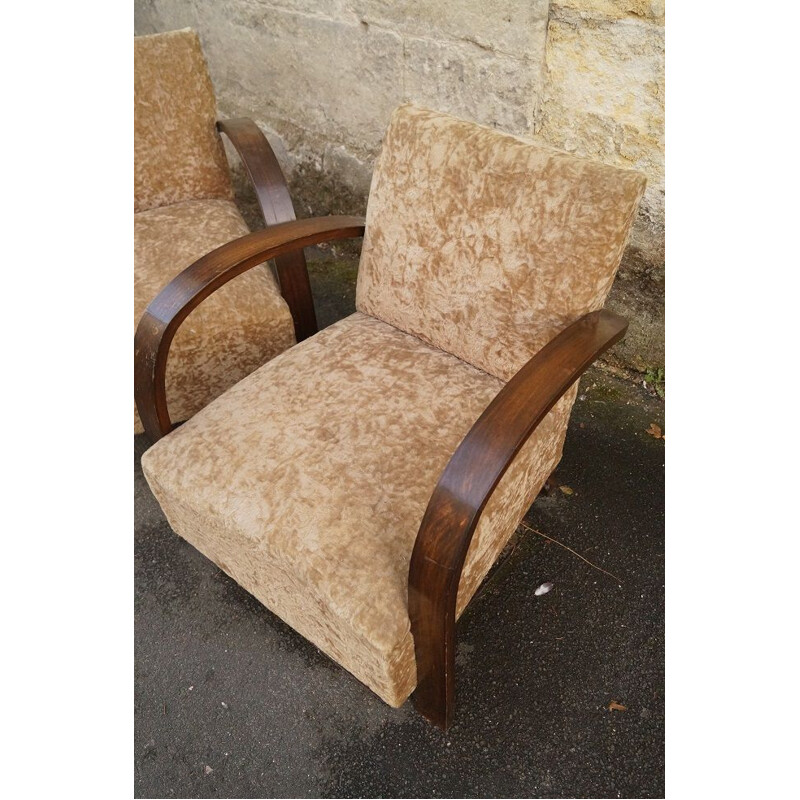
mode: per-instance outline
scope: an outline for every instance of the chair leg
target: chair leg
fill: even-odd
[[[412,633],[414,638],[417,673],[417,687],[414,693],[414,704],[421,715],[446,731],[453,719],[455,703],[455,666],[456,632],[455,603],[460,572],[452,572],[428,559],[419,561],[409,580],[409,609]],[[551,495],[558,490],[559,483],[554,471],[543,484],[541,494]]]
[[[546,480],[542,487],[540,494],[543,494],[548,497],[553,495],[558,489],[560,484],[556,475],[555,470]]]
[[[414,696],[415,707],[426,719],[445,730],[451,725],[454,711],[456,625],[454,608],[448,608],[449,603],[443,595],[420,597],[412,604],[418,612],[412,615],[412,631],[414,638],[418,681]]]

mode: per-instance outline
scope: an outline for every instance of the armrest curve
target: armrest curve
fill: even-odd
[[[256,193],[262,216],[267,227],[296,219],[294,207],[285,177],[272,148],[261,130],[250,118],[235,118],[216,122],[219,132],[226,135],[237,152]],[[317,332],[317,323],[306,262],[304,253],[300,250],[283,254],[275,259],[276,272],[281,292],[289,307],[294,322],[296,339],[301,341]]]
[[[447,727],[452,716],[454,689],[455,612],[459,581],[469,546],[482,512],[498,483],[521,448],[556,402],[595,360],[624,336],[628,326],[627,320],[609,311],[602,310],[588,313],[559,333],[506,384],[474,424],[448,462],[432,494],[417,535],[409,569],[409,611],[416,652],[418,681],[415,700],[423,714],[442,727]]]
[[[266,225],[295,220],[295,213],[287,183],[273,150],[260,128],[249,118],[235,118],[216,122],[218,131],[226,135],[237,152],[253,185]]]
[[[255,232],[228,243],[210,252],[179,273],[149,304],[138,324],[135,336],[134,387],[136,404],[145,432],[153,442],[168,434],[172,427],[167,408],[165,382],[167,360],[170,345],[178,328],[192,310],[221,286],[247,270],[272,258],[323,242],[364,235],[364,219],[357,217],[335,216],[291,221],[274,225],[265,230]]]

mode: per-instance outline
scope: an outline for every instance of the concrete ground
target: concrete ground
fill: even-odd
[[[640,387],[593,368],[582,380],[557,478],[567,490],[536,500],[507,551],[459,622],[456,722],[446,734],[424,722],[409,703],[395,711],[259,604],[170,529],[141,474],[139,459],[147,444],[141,436],[135,440],[135,792],[137,797],[656,797],[664,795],[664,442],[645,432],[653,422],[663,428],[663,401]],[[350,310],[355,266],[349,261],[332,265],[330,252],[311,268],[315,289],[329,299],[320,307],[320,323],[327,324]],[[616,580],[535,531],[564,543],[621,581]],[[554,587],[538,597],[534,590],[546,581]],[[613,702],[626,710],[608,710]]]

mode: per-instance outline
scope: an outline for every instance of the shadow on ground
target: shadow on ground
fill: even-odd
[[[637,387],[594,369],[583,378],[557,477],[573,492],[537,499],[518,532],[516,546],[489,578],[459,622],[457,721],[446,735],[417,717],[410,703],[395,711],[259,604],[216,567],[170,530],[142,475],[138,460],[146,445],[142,436],[135,440],[135,580],[136,646],[135,691],[135,791],[137,797],[656,797],[664,795],[663,441],[644,433],[652,421],[663,427],[663,402]],[[317,313],[325,325],[349,311],[353,289],[319,275],[324,265],[312,262],[312,282],[335,299]],[[563,542],[620,579],[623,586],[533,530]],[[354,279],[355,267],[342,262],[344,284]],[[544,582],[554,583],[551,592],[537,597],[533,591]],[[609,711],[612,700],[627,710]]]

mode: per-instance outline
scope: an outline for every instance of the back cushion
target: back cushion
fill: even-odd
[[[411,106],[402,106],[393,113],[372,183],[357,288],[356,308],[422,339],[503,380],[508,380],[554,335],[583,314],[601,308],[613,281],[645,183],[643,175],[588,161],[449,116]]]
[[[233,198],[227,164],[221,142],[215,128],[216,118],[215,98],[198,37],[188,29],[134,38],[135,70],[135,212],[187,200],[217,198]]]

